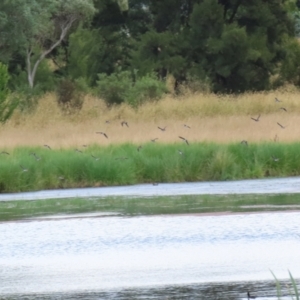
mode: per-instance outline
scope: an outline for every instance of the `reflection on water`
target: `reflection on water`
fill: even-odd
[[[300,278],[300,267],[299,252],[300,246],[299,211],[288,213],[270,213],[215,216],[196,216],[190,215],[125,217],[111,216],[93,217],[87,218],[36,220],[28,222],[9,222],[0,224],[0,295],[20,294],[16,298],[23,299],[21,295],[31,294],[34,299],[167,299],[197,299],[194,295],[212,290],[215,295],[217,289],[222,295],[226,290],[226,299],[241,299],[249,287],[241,282],[272,280],[271,270],[280,278],[288,278],[288,268],[296,278]],[[258,293],[263,293],[263,286],[267,286],[264,296],[275,296],[275,288],[262,283],[262,288],[257,283],[250,289]],[[228,290],[230,286],[235,286],[232,293]],[[219,299],[217,295],[209,299]],[[33,297],[32,292],[40,295]]]
[[[144,184],[129,186],[90,188],[71,189],[61,190],[47,190],[35,192],[4,194],[0,194],[0,201],[21,200],[54,199],[62,198],[87,197],[107,197],[111,196],[134,197],[168,196],[179,195],[189,195],[242,194],[296,194],[300,192],[300,177],[290,177],[286,178],[258,179],[231,181],[205,182],[167,183],[159,184],[154,186],[151,184]]]

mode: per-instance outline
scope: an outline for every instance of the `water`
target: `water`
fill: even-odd
[[[249,180],[232,181],[218,182],[202,182],[180,183],[158,184],[160,185],[155,186],[151,184],[145,184],[130,186],[110,187],[90,188],[59,190],[43,191],[22,193],[2,194],[0,196],[0,201],[21,200],[30,200],[58,198],[89,197],[125,196],[135,197],[156,196],[189,195],[214,194],[273,194],[296,193],[300,193],[300,177],[292,177],[288,178],[261,179]]]
[[[240,214],[218,216],[184,215],[127,217],[105,215],[62,219],[37,219],[29,221],[7,222],[0,224],[0,291],[1,299],[246,299],[246,290],[250,290],[261,299],[275,299],[276,291],[270,269],[281,279],[288,279],[288,268],[296,279],[300,277],[300,212],[282,212],[278,213]]]

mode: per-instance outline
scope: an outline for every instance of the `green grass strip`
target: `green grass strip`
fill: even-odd
[[[174,144],[166,144],[150,143],[146,144],[138,151],[136,146],[132,144],[112,145],[105,147],[93,145],[78,152],[73,149],[50,150],[45,148],[31,148],[27,147],[17,148],[8,154],[0,154],[0,192],[13,192],[63,188],[125,185],[156,182],[187,182],[246,179],[270,177],[283,177],[300,175],[300,143],[283,144],[271,143],[251,144],[247,145],[238,143],[225,145],[208,143]]]

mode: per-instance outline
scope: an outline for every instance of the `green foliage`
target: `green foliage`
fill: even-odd
[[[9,71],[16,82],[27,79],[32,88],[37,81],[43,91],[52,90],[55,83],[47,74],[45,66],[40,62],[51,55],[52,60],[59,68],[54,71],[61,76],[84,82],[93,88],[97,85],[98,74],[121,76],[118,71],[139,70],[139,76],[147,76],[154,73],[162,82],[170,75],[175,78],[175,91],[182,84],[189,85],[189,78],[210,83],[212,91],[226,93],[238,93],[251,90],[266,90],[288,82],[298,85],[298,50],[293,36],[299,33],[299,1],[289,0],[282,1],[272,0],[235,1],[201,0],[182,1],[116,0],[8,0],[0,2],[0,61],[9,63]],[[108,101],[114,103],[125,101],[123,96],[119,95]],[[145,85],[153,79],[144,78],[142,82],[130,85]],[[17,69],[19,64],[21,70],[26,70],[29,76],[25,76]],[[115,94],[124,94],[121,87]],[[136,105],[131,96],[128,101]]]
[[[57,100],[58,104],[62,110],[66,113],[71,114],[77,112],[82,109],[83,101],[83,96],[81,92],[79,90],[76,84],[76,83],[69,79],[65,78],[59,84],[57,90]]]
[[[9,91],[7,87],[9,79],[9,76],[7,68],[4,64],[0,63],[0,121],[1,123],[5,123],[9,118],[12,114],[18,103],[17,101],[18,100],[13,97],[9,95]]]
[[[97,91],[99,96],[104,99],[107,105],[110,106],[114,104],[120,104],[125,101],[128,96],[129,90],[131,89],[133,82],[131,74],[129,71],[122,71],[124,72],[114,73],[110,75],[102,74],[98,75],[99,79],[97,82]]]
[[[287,82],[295,85],[299,87],[300,85],[300,45],[298,41],[297,40],[287,41],[285,48],[286,54],[284,59],[280,67],[280,77],[278,78],[279,84],[284,84],[282,83]]]
[[[137,78],[133,86],[129,89],[127,98],[125,100],[126,102],[135,107],[139,106],[147,101],[156,100],[161,98],[163,94],[167,92],[167,89],[165,83],[159,80],[153,75],[148,74],[140,78]]]
[[[122,71],[124,72],[114,73],[109,76],[103,74],[99,74],[99,79],[97,88],[98,94],[101,98],[103,98],[108,106],[115,104],[119,104],[123,102],[128,103],[134,107],[136,107],[141,104],[148,100],[156,100],[162,97],[163,93],[167,91],[165,84],[157,79],[154,75],[149,75],[138,77],[134,80],[134,79],[130,71]]]
[[[200,77],[204,75],[208,76],[213,86],[213,90],[217,92],[243,92],[247,90],[263,90],[270,88],[270,78],[271,74],[275,73],[283,58],[285,41],[291,37],[293,33],[293,24],[284,8],[276,1],[263,2],[258,0],[253,2],[239,2],[234,6],[230,2],[225,6],[218,1],[204,0],[201,4],[195,5],[191,17],[191,24],[190,43],[193,48],[193,59],[195,62],[193,69],[194,74],[198,73]]]

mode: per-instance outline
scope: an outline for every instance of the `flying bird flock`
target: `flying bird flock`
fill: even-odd
[[[275,102],[279,105],[278,110],[280,110],[284,113],[288,113],[288,109],[283,106],[283,101],[275,97]],[[168,126],[157,126],[157,131],[161,133],[161,137],[165,136],[165,132],[168,132]],[[274,126],[278,126],[279,130],[284,130],[289,126],[280,120],[278,120]],[[109,135],[104,131],[98,131],[94,132],[105,140],[109,140]],[[190,146],[189,140],[185,137],[181,135],[178,135],[178,140],[182,141],[186,147]],[[250,117],[251,120],[256,123],[260,123],[262,118],[261,114],[257,114],[259,115]],[[120,126],[124,128],[123,130],[130,130],[129,123],[124,120],[120,122]],[[32,158],[38,162],[42,160],[42,158],[34,152],[28,153]],[[30,173],[30,170],[25,166],[19,165],[22,173]],[[182,128],[185,128],[186,132],[187,132],[193,129],[187,124],[182,124]],[[97,161],[102,158],[92,154],[89,154],[89,157],[94,160]],[[161,139],[157,136],[150,139],[149,142],[155,143]],[[84,155],[84,151],[77,148],[73,150],[80,155]],[[277,163],[280,159],[273,155],[269,159]],[[177,149],[178,155],[184,157],[185,151]],[[244,146],[248,146],[249,144],[247,140],[243,140],[239,143]],[[42,146],[52,152],[52,146],[45,144]],[[139,152],[143,151],[143,147],[140,145],[135,149]],[[127,160],[127,157],[116,157],[115,160]],[[109,119],[104,122],[108,127],[112,123]],[[1,151],[0,155],[9,155],[11,154],[5,151]],[[273,140],[274,142],[278,142],[278,135],[276,134]],[[89,145],[82,145],[83,148],[87,148]],[[65,180],[61,175],[58,179]]]

